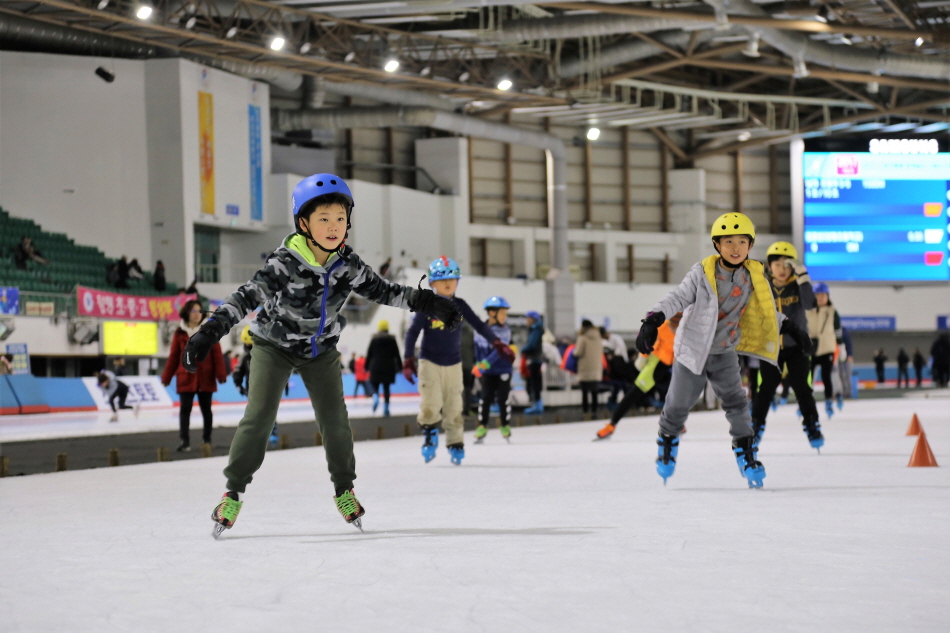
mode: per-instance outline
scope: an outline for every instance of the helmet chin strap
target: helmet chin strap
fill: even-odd
[[[718,242],[713,241],[718,254],[720,255],[720,261],[724,267],[735,270],[743,266],[744,262],[748,260],[748,256],[741,262],[734,265],[727,261],[724,256],[723,258]]]
[[[343,251],[348,234],[351,225],[348,211],[347,218],[347,227],[342,241],[340,245],[333,249],[326,249],[315,240],[309,230],[305,230],[300,226],[300,221],[297,222],[297,232],[305,236],[307,240],[322,251],[331,254],[336,253],[341,257],[343,257]]]

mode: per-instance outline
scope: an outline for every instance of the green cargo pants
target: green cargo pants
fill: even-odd
[[[276,420],[277,410],[286,385],[294,369],[298,372],[310,396],[315,415],[323,440],[328,467],[336,493],[352,488],[356,476],[352,433],[344,400],[339,352],[334,348],[309,359],[299,358],[255,337],[251,357],[247,407],[238,427],[230,448],[228,465],[224,471],[227,481],[227,489],[243,493],[264,460],[268,440]]]

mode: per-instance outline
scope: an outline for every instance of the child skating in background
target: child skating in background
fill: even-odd
[[[665,482],[674,473],[680,436],[689,412],[709,381],[720,400],[729,422],[733,450],[741,473],[747,480],[750,487],[762,487],[766,475],[764,467],[757,459],[746,395],[742,382],[738,353],[757,357],[767,362],[762,366],[777,362],[780,332],[786,332],[807,344],[807,332],[777,314],[762,263],[747,258],[755,240],[755,228],[750,219],[742,213],[728,213],[719,217],[712,226],[711,237],[717,253],[694,265],[680,285],[658,302],[643,321],[636,343],[639,353],[648,354],[653,351],[659,328],[666,320],[665,314],[684,313],[674,343],[675,356],[671,382],[660,420],[656,469]]]
[[[820,428],[818,412],[811,386],[811,365],[812,341],[807,336],[803,342],[790,335],[784,335],[776,365],[766,364],[760,367],[761,380],[752,413],[756,444],[760,443],[765,430],[767,417],[775,393],[784,373],[796,397],[803,420],[803,429],[812,447],[819,449],[825,443]],[[767,249],[768,277],[772,287],[776,309],[801,330],[807,332],[808,324],[806,311],[814,308],[816,304],[814,294],[806,268],[798,259],[797,249],[790,243],[781,241],[773,244]]]
[[[446,329],[456,328],[461,320],[454,304],[430,291],[398,285],[381,278],[345,244],[354,203],[350,190],[342,179],[332,174],[318,174],[302,180],[293,191],[294,234],[288,236],[254,276],[229,297],[187,343],[181,362],[190,372],[207,355],[213,345],[254,309],[261,308],[249,329],[255,343],[251,357],[247,407],[233,439],[226,469],[226,492],[212,514],[216,537],[226,528],[232,527],[242,506],[240,497],[263,462],[283,390],[293,370],[298,372],[308,392],[322,435],[337,508],[346,521],[361,527],[360,517],[366,512],[354,495],[355,464],[352,433],[344,400],[340,356],[336,346],[346,321],[338,314],[351,291],[371,301],[433,315],[445,323]]]
[[[406,333],[403,369],[404,376],[414,385],[414,375],[419,376],[420,410],[417,420],[425,435],[421,453],[427,463],[434,459],[438,443],[438,422],[442,420],[447,436],[447,447],[452,463],[459,465],[464,457],[463,424],[463,380],[461,358],[461,329],[449,329],[438,316],[418,313]],[[462,317],[506,359],[510,362],[514,357],[509,346],[500,341],[488,325],[479,319],[465,301],[455,295],[461,274],[459,265],[453,260],[443,255],[429,264],[428,275],[430,285],[440,298],[451,301]],[[416,339],[423,333],[419,363],[416,362],[415,351]]]
[[[831,302],[828,285],[819,281],[812,286],[818,306],[806,312],[810,336],[815,346],[811,367],[813,380],[816,367],[820,366],[825,398],[825,406],[827,415],[830,420],[834,413],[833,404],[836,396],[833,379],[838,348],[843,341],[843,333],[839,314]],[[843,397],[839,389],[837,396],[838,409],[843,408]]]
[[[502,436],[506,441],[510,440],[511,432],[509,424],[510,409],[508,405],[513,369],[512,361],[502,356],[486,338],[476,331],[474,340],[476,364],[472,371],[480,378],[482,398],[481,402],[480,421],[475,433],[476,443],[481,443],[487,434],[493,404],[497,404],[499,413],[499,429]],[[487,325],[501,342],[509,346],[511,342],[511,330],[506,324],[508,311],[511,305],[502,297],[494,296],[485,301],[484,308],[488,315]]]

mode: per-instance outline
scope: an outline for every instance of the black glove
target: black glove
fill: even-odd
[[[786,318],[782,325],[780,334],[787,334],[799,347],[806,356],[811,356],[814,350],[812,341],[807,332],[805,331],[790,319]]]
[[[654,348],[654,344],[658,336],[658,329],[666,320],[665,315],[661,312],[651,312],[642,321],[642,325],[636,340],[636,349],[643,354],[648,354],[652,352]]]
[[[414,312],[420,312],[431,315],[443,323],[448,331],[454,331],[462,323],[462,316],[456,305],[451,299],[440,296],[428,289],[417,288],[412,291],[408,302],[410,310]]]
[[[494,350],[497,351],[500,357],[511,363],[515,360],[515,355],[511,347],[499,339],[495,339],[492,343]]]
[[[214,344],[218,342],[226,333],[224,325],[210,317],[189,340],[185,347],[181,361],[182,366],[190,373],[196,372],[198,364],[202,362],[209,354]]]

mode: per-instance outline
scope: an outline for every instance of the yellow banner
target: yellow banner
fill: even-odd
[[[213,95],[206,92],[198,91],[199,119],[200,184],[201,206],[201,213],[215,215],[214,169],[214,130],[213,107]]]

